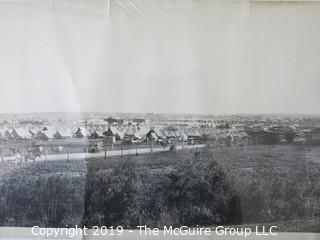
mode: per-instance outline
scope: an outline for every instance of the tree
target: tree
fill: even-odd
[[[284,136],[286,140],[287,143],[292,143],[295,137],[295,133],[293,131],[289,131],[287,132],[286,132]]]

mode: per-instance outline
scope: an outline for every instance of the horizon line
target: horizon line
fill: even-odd
[[[37,112],[6,112],[0,113],[0,116],[7,115],[30,115],[34,114],[38,115],[45,114],[111,114],[109,115],[118,114],[129,114],[146,115],[150,114],[155,115],[184,115],[205,116],[239,116],[243,115],[247,116],[270,115],[275,115],[284,116],[288,115],[303,116],[313,116],[320,117],[320,113],[282,113],[284,112],[279,113],[275,112],[259,113],[260,112],[254,113],[186,113],[154,112],[115,112],[89,111],[41,111]]]

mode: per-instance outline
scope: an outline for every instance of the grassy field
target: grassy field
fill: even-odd
[[[80,225],[82,224],[84,208],[85,185],[86,181],[86,162],[81,160],[73,162],[60,161],[48,164],[40,163],[32,164],[28,164],[23,167],[14,167],[5,163],[0,163],[0,226],[8,226],[31,227],[36,225],[44,227],[60,227]]]
[[[320,231],[320,185],[319,181],[320,165],[320,148],[289,145],[278,145],[276,146],[254,146],[238,149],[231,148],[216,150],[204,149],[197,153],[190,151],[175,153],[165,153],[137,156],[115,157],[107,160],[91,160],[88,165],[90,182],[90,177],[100,171],[105,171],[105,175],[122,164],[129,162],[134,174],[143,179],[147,175],[154,176],[147,180],[152,184],[164,189],[168,194],[175,189],[169,189],[172,182],[166,183],[153,181],[154,178],[161,179],[179,173],[193,176],[193,184],[198,187],[200,191],[215,191],[214,186],[201,187],[208,182],[201,180],[208,175],[205,168],[211,163],[215,163],[224,172],[217,181],[226,187],[225,194],[232,198],[237,200],[233,206],[226,204],[225,208],[234,208],[234,224],[240,223],[245,224],[255,223],[264,224],[278,224],[281,231]],[[212,222],[225,224],[232,223],[232,218],[221,222],[213,217]],[[171,218],[167,212],[167,222],[175,222]],[[142,186],[152,193],[153,189],[146,187],[142,181]],[[199,194],[196,188],[190,190],[195,194]],[[188,181],[179,176],[179,181]],[[140,194],[149,194],[140,190]],[[201,214],[198,218],[203,218],[206,216]],[[201,203],[211,200],[205,199]],[[190,205],[194,204],[191,199]],[[168,208],[164,204],[163,208]]]
[[[319,179],[320,167],[320,147],[314,147],[293,146],[283,145],[278,145],[276,146],[262,146],[248,147],[242,150],[229,150],[212,153],[213,158],[221,164],[233,186],[237,191],[241,201],[242,217],[243,223],[276,223],[282,230],[291,231],[309,231],[320,232],[320,183]]]
[[[320,148],[289,145],[278,145],[274,146],[251,146],[237,149],[229,148],[217,150],[207,149],[190,150],[118,157],[110,157],[106,159],[90,159],[86,161],[57,161],[57,162],[29,164],[23,167],[13,167],[0,162],[0,226],[31,226],[37,224],[41,226],[59,226],[80,224],[91,225],[121,225],[130,228],[138,224],[147,224],[152,226],[173,225],[212,225],[223,224],[230,225],[277,224],[281,231],[299,231],[320,232]]]

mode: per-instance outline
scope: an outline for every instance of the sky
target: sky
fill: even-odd
[[[136,112],[209,114],[266,113],[320,114],[320,30],[320,3],[282,3],[237,1],[147,0],[88,0],[36,1],[0,1],[0,113],[57,112]]]

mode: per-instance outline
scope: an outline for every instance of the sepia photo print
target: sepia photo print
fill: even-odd
[[[223,234],[233,228],[241,228],[243,234],[254,231],[300,232],[319,233],[320,229],[320,67],[320,13],[320,3],[307,1],[209,1],[97,0],[91,1],[52,0],[48,1],[0,1],[0,239],[2,228],[59,228],[63,229],[104,227],[115,231],[143,229],[153,234],[159,229],[165,229],[165,233],[184,226],[192,227],[194,232],[184,228],[187,234],[202,234],[215,228]]]

